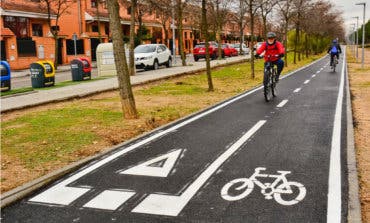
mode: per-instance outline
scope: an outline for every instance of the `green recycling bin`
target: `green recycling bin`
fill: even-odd
[[[53,62],[45,60],[44,60],[33,63],[30,65],[31,81],[31,83],[33,88],[41,88],[49,86],[53,86],[55,83],[55,71]]]

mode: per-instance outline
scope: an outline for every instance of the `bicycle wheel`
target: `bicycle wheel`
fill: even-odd
[[[271,77],[270,72],[270,70],[267,70],[264,75],[264,93],[265,101],[268,102],[271,100],[272,96],[272,88],[270,78],[271,80],[270,75]]]
[[[283,205],[285,205],[287,206],[296,204],[303,200],[306,194],[306,189],[301,183],[295,182],[287,182],[286,184],[282,184],[277,187],[278,190],[283,190],[283,191],[287,188],[291,188],[292,193],[274,193],[274,197],[275,201]],[[282,196],[283,194],[284,198],[282,198]]]
[[[222,189],[221,190],[221,197],[226,200],[230,201],[234,201],[242,199],[247,196],[251,193],[254,187],[254,185],[253,181],[248,178],[239,178],[231,181],[224,185]],[[242,183],[241,185],[239,184]]]
[[[276,97],[276,88],[275,90],[276,86],[276,82],[275,79],[276,75],[275,77],[276,73],[276,71],[274,68],[273,74],[270,79],[271,85],[271,92],[273,97]]]

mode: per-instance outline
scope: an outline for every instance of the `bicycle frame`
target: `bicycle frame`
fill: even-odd
[[[267,197],[273,198],[270,196],[275,193],[292,193],[292,191],[289,185],[288,185],[288,181],[286,177],[286,175],[291,173],[291,171],[276,171],[281,174],[279,175],[266,174],[262,174],[259,172],[266,170],[266,168],[256,168],[254,173],[253,174],[249,179],[251,180],[258,186],[262,189],[262,193]],[[262,178],[276,178],[273,183],[261,183],[257,178],[257,177]],[[284,189],[279,189],[275,187],[280,183],[281,180],[283,185],[287,185]],[[273,189],[268,193],[263,192],[269,188]]]

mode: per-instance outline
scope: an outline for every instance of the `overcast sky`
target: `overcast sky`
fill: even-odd
[[[341,11],[343,11],[343,19],[344,17],[346,31],[348,32],[352,23],[357,23],[357,19],[351,17],[359,16],[359,26],[363,25],[362,24],[363,18],[363,5],[355,5],[356,3],[360,3],[365,2],[366,4],[366,10],[365,14],[366,18],[365,19],[365,23],[369,20],[370,16],[370,0],[330,0],[331,2],[335,4],[337,9]]]

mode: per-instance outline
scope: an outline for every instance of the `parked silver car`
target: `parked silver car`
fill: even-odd
[[[135,61],[135,65],[137,69],[147,69],[151,68],[155,70],[159,68],[160,65],[166,65],[167,67],[171,67],[172,65],[172,59],[170,50],[163,44],[144,44],[138,46],[134,49]]]
[[[243,43],[242,46],[243,55],[248,55],[250,53],[250,49],[246,46],[247,45]],[[240,43],[237,43],[233,44],[233,47],[238,50],[238,54],[240,55],[240,49],[241,51],[240,47]]]

